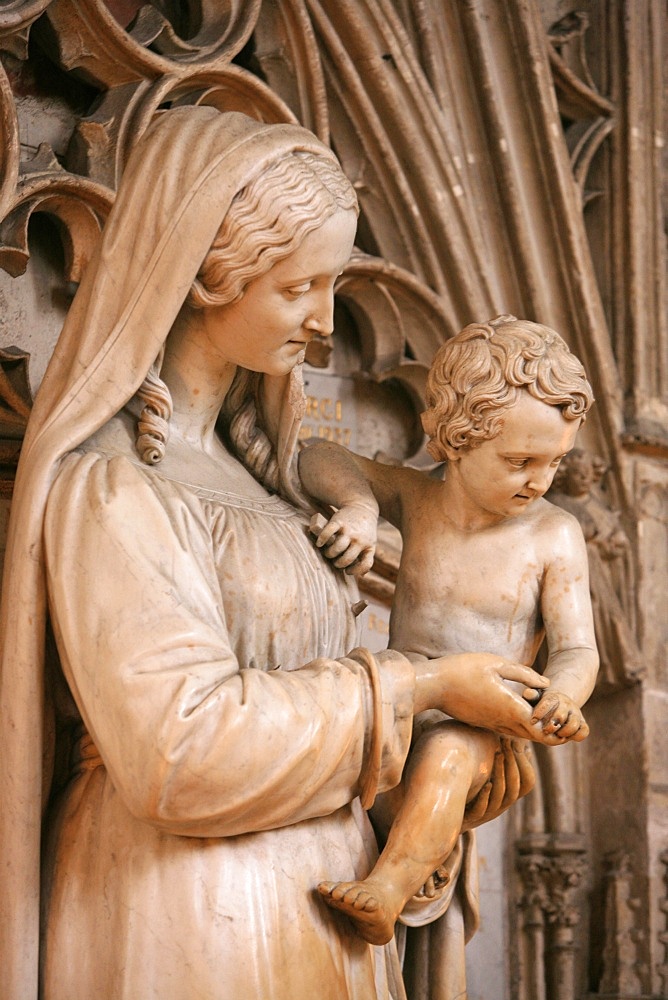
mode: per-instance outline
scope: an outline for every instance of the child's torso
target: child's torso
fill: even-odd
[[[465,533],[445,518],[435,502],[436,492],[429,491],[417,508],[411,511],[402,528],[404,543],[402,562],[394,600],[389,643],[392,648],[433,656],[462,651],[490,652],[527,664],[532,664],[544,635],[540,605],[541,587],[547,559],[539,517],[523,516],[483,530]]]

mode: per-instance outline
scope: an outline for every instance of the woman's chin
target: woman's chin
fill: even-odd
[[[305,356],[305,347],[290,344],[286,346],[280,355],[268,361],[262,370],[264,374],[273,375],[286,375],[298,365],[304,362]]]

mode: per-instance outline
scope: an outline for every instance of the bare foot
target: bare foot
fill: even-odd
[[[372,893],[363,882],[320,882],[317,888],[328,905],[343,912],[350,918],[359,934],[372,945],[381,945],[390,941],[393,935],[396,915],[389,912],[375,886]]]

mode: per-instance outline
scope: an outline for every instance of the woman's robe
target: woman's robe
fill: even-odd
[[[176,483],[124,457],[77,451],[64,460],[47,502],[44,530],[49,609],[63,671],[83,722],[72,775],[50,815],[46,850],[42,980],[44,1000],[99,996],[109,1000],[307,1000],[404,996],[394,948],[374,949],[355,934],[346,918],[327,907],[314,890],[319,880],[360,878],[368,873],[376,854],[375,841],[357,794],[369,796],[398,782],[410,741],[413,671],[398,653],[345,655],[355,644],[354,595],[342,574],[332,569],[308,539],[306,517],[277,496],[251,500]]]

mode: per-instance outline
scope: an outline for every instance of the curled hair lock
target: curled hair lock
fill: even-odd
[[[423,427],[430,440],[426,448],[436,461],[446,460],[448,450],[475,446],[499,434],[505,411],[517,402],[522,388],[537,399],[550,405],[558,406],[566,419],[584,419],[593,401],[593,394],[582,365],[559,335],[548,327],[506,314],[481,324],[470,324],[441,347],[435,357],[428,377],[426,396],[428,408],[422,415]]]
[[[164,348],[147,374],[137,392],[138,397],[144,404],[138,420],[135,447],[141,459],[145,464],[152,465],[158,464],[164,457],[166,445],[169,437],[169,423],[173,410],[171,395],[165,382],[160,378],[159,373],[164,353]]]

